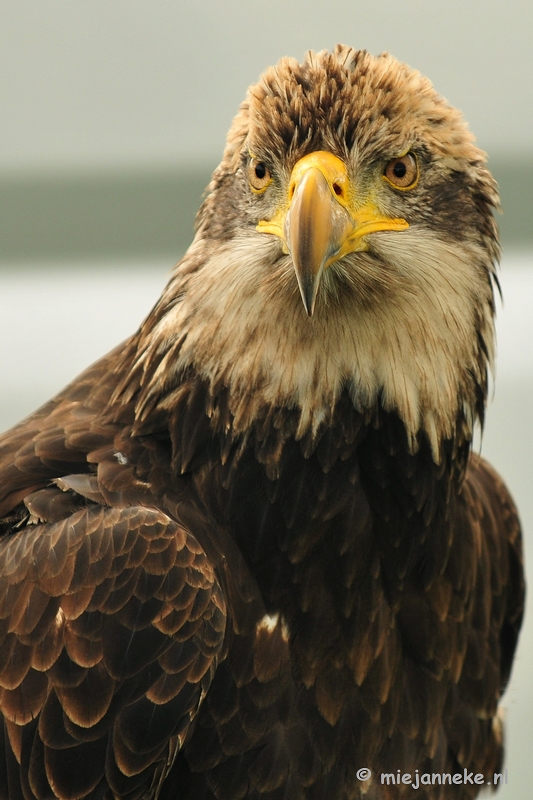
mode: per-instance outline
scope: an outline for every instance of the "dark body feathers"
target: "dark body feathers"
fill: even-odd
[[[317,423],[303,424],[305,413],[297,402],[271,401],[262,378],[242,392],[198,361],[176,370],[171,358],[185,351],[195,326],[193,310],[186,329],[160,332],[195,277],[213,257],[220,216],[210,228],[209,219],[226,189],[219,173],[222,196],[213,187],[200,219],[200,238],[171,281],[165,295],[136,336],[87,371],[60,395],[3,437],[0,464],[0,707],[3,712],[0,798],[176,798],[204,800],[360,798],[410,797],[410,785],[381,786],[380,773],[482,773],[487,779],[502,766],[502,731],[496,708],[509,676],[522,615],[524,594],[519,522],[503,482],[482,459],[470,453],[470,417],[483,414],[487,370],[471,371],[452,423],[442,423],[437,454],[430,427],[415,430],[382,392],[361,403],[347,381]],[[474,798],[478,785],[419,787],[419,798]],[[355,774],[360,767],[371,767],[373,778],[363,785]],[[486,350],[482,322],[475,352]],[[494,235],[488,221],[482,236]]]
[[[4,797],[49,797],[51,779],[58,797],[103,796],[102,783],[129,797],[142,797],[169,759],[168,742],[178,735],[185,744],[160,797],[252,797],[309,784],[308,797],[340,796],[357,783],[353,774],[360,765],[372,764],[377,773],[404,769],[498,771],[501,758],[500,734],[492,718],[509,672],[523,605],[517,516],[502,483],[481,459],[466,454],[449,450],[442,465],[435,465],[426,447],[408,456],[400,421],[378,410],[370,421],[341,401],[337,420],[319,438],[312,452],[291,437],[290,415],[285,421],[287,437],[274,481],[258,457],[270,444],[256,433],[243,452],[220,463],[220,439],[201,430],[208,416],[187,432],[163,429],[140,440],[130,438],[127,426],[103,421],[99,414],[111,378],[109,360],[98,365],[54,403],[5,437],[3,478],[7,474],[16,496],[22,483],[30,483],[32,491],[3,517],[11,532],[2,542],[3,713],[6,751]],[[182,438],[197,467],[179,477],[171,467],[172,440]],[[29,512],[43,521],[37,526],[26,525]],[[186,417],[186,409],[176,409],[174,424]],[[134,776],[127,773],[128,756],[133,762]],[[211,685],[196,717],[201,695]]]

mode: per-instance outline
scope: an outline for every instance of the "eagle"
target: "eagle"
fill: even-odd
[[[194,240],[139,330],[1,439],[0,474],[0,732],[0,797],[12,800],[326,800],[398,800],[405,798],[469,800],[503,768],[501,697],[509,678],[525,600],[520,527],[515,506],[501,478],[472,448],[473,426],[482,423],[494,350],[494,296],[499,245],[493,210],[498,207],[497,187],[464,121],[421,74],[393,58],[339,45],[333,51],[309,52],[302,62],[284,57],[251,87],[232,124],[221,163],[215,171],[198,214]]]

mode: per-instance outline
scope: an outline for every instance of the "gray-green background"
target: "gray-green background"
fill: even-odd
[[[248,87],[265,67],[287,54],[301,58],[307,49],[331,48],[338,40],[376,53],[388,50],[429,76],[438,90],[464,112],[481,146],[489,152],[491,165],[501,185],[504,211],[501,222],[504,245],[533,243],[533,3],[529,0],[336,0],[327,3],[316,0],[224,0],[0,0],[0,260],[51,258],[174,255],[187,245],[201,192],[221,153],[226,130]]]

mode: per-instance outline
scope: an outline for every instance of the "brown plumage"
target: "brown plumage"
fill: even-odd
[[[502,765],[502,733],[497,706],[509,677],[522,614],[524,593],[519,522],[511,498],[497,474],[471,451],[473,425],[483,419],[493,347],[493,272],[499,249],[492,209],[498,204],[497,188],[460,117],[418,73],[393,59],[339,46],[331,53],[308,54],[303,64],[285,58],[252,87],[233,124],[225,151],[198,216],[196,237],[152,312],[134,336],[83,374],[51,402],[3,436],[0,463],[0,703],[1,711],[0,798],[142,798],[302,800],[409,797],[414,790],[391,774],[480,774],[487,781]],[[481,785],[432,781],[416,790],[426,800],[475,798]],[[370,780],[359,780],[360,767],[372,769]]]

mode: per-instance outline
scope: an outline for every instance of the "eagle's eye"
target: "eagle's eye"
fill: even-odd
[[[267,186],[271,183],[272,179],[270,171],[264,162],[251,156],[248,166],[248,177],[251,187],[254,192],[259,193],[265,190]]]
[[[418,180],[419,174],[417,161],[415,157],[412,153],[408,153],[401,157],[393,159],[387,163],[384,172],[384,177],[393,187],[403,189],[409,189],[414,188]]]

